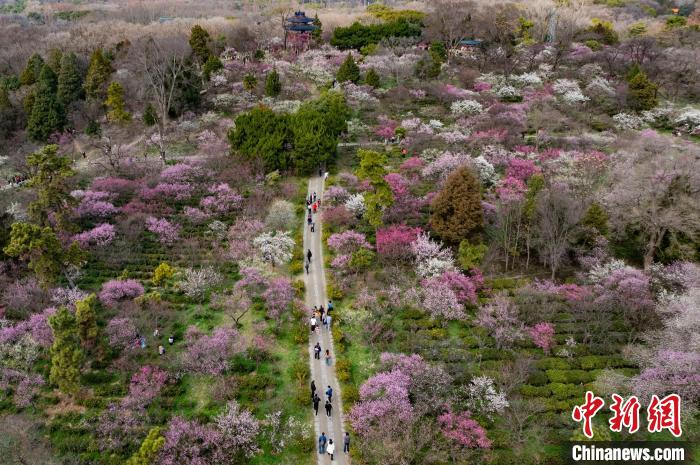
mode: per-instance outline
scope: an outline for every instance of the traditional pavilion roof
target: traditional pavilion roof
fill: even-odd
[[[293,16],[287,19],[288,22],[295,23],[311,23],[315,20],[314,19],[307,17],[303,11],[296,11]]]
[[[318,27],[312,24],[314,19],[307,17],[303,11],[296,11],[293,16],[287,19],[286,29],[291,31],[300,32],[307,32],[316,30]]]

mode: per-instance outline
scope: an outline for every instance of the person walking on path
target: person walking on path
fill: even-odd
[[[313,398],[313,403],[314,413],[316,417],[318,414],[318,410],[320,402],[320,397],[317,395],[316,394]]]
[[[327,389],[325,394],[326,394],[328,401],[328,402],[332,402],[332,397],[333,391],[330,385],[329,385]]]
[[[314,358],[320,360],[320,354],[322,349],[321,348],[320,343],[319,344],[318,341],[314,347]]]
[[[313,201],[315,202],[317,199],[317,195],[315,191],[313,193]]]
[[[343,443],[344,444],[343,451],[346,454],[348,454],[350,450],[350,436],[348,432],[345,432]]]
[[[310,249],[307,249],[307,258],[310,264],[312,257],[312,253]]]
[[[310,264],[307,262],[305,265],[306,274],[308,275],[309,273],[309,268]]]
[[[312,206],[312,210],[313,214],[316,214],[317,212],[318,207],[316,202],[314,202]]]
[[[313,332],[315,331],[317,323],[316,317],[314,316],[312,316],[310,320],[311,330]]]
[[[331,310],[332,312],[333,306],[332,301],[330,300],[328,301],[327,310],[330,315]]]
[[[308,225],[312,225],[313,224],[312,219],[312,217],[310,213],[309,213],[307,217],[307,223]],[[313,233],[313,229],[312,227],[312,231]]]
[[[326,415],[329,417],[333,416],[332,415],[332,405],[330,401],[326,401],[325,406]]]
[[[311,383],[310,387],[311,389],[311,394],[312,400],[315,396],[317,388],[316,387],[315,380],[312,380]]]
[[[335,444],[334,445],[332,438],[329,442],[327,450],[327,452],[330,456],[331,461],[333,461],[334,460]]]
[[[329,331],[331,328],[332,317],[329,315],[327,315],[325,320],[324,323],[324,324]]]
[[[315,231],[315,222],[312,222],[311,225],[311,232],[314,233]]]
[[[325,431],[324,433],[323,431],[319,437],[318,442],[319,454],[324,454],[326,450],[327,438],[325,435]]]
[[[325,353],[325,357],[326,365],[329,366],[331,365],[331,357],[329,349],[326,349]]]

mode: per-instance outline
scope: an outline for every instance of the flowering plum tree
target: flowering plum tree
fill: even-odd
[[[422,231],[418,226],[414,228],[401,224],[397,225],[395,224],[386,227],[377,229],[376,234],[376,242],[377,252],[382,259],[393,261],[406,260],[411,258],[411,245]]]
[[[187,350],[182,357],[183,366],[190,371],[198,373],[219,374],[228,369],[229,365],[229,360],[234,354],[242,349],[239,338],[239,332],[232,328],[217,328],[212,335],[204,335],[194,327],[189,327],[186,334]]]
[[[102,303],[109,307],[114,307],[121,301],[133,299],[144,294],[144,288],[139,281],[132,279],[125,280],[114,280],[108,281],[103,284],[102,289],[99,294],[99,298]]]
[[[554,344],[554,337],[555,331],[553,325],[550,323],[542,322],[537,324],[533,327],[528,329],[528,333],[536,346],[542,349],[545,353],[549,354]]]
[[[482,306],[479,310],[475,323],[482,328],[487,329],[495,340],[498,348],[507,348],[522,337],[523,325],[518,316],[518,312],[517,308],[508,297],[502,294],[497,294],[489,304]]]
[[[253,240],[253,244],[258,250],[263,260],[269,263],[273,266],[279,265],[285,263],[291,259],[293,249],[295,244],[294,240],[290,237],[289,232],[283,231],[277,231],[273,233],[266,232],[258,236]]]
[[[172,245],[179,237],[180,225],[171,222],[165,219],[152,217],[148,217],[146,220],[146,229],[156,235],[161,243],[165,245]]]

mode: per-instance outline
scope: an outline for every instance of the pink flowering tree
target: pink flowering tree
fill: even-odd
[[[116,235],[116,231],[114,226],[108,223],[102,223],[89,230],[85,231],[74,236],[73,240],[77,241],[83,248],[94,247],[103,247],[109,245],[114,239]]]
[[[179,237],[180,225],[174,223],[162,218],[148,217],[146,220],[146,229],[157,236],[160,242],[165,245],[172,245]]]
[[[229,366],[229,359],[243,348],[240,340],[238,331],[233,328],[217,328],[212,335],[204,335],[195,327],[192,326],[188,328],[186,335],[187,349],[182,358],[183,366],[190,371],[198,373],[219,374],[227,370]]]
[[[134,407],[144,407],[151,403],[160,393],[167,382],[168,376],[166,372],[156,367],[145,365],[132,376],[129,387],[129,394],[121,401],[125,406]]]
[[[554,337],[555,331],[553,325],[550,323],[542,322],[537,324],[533,327],[528,329],[528,333],[536,346],[540,348],[548,355],[554,345]]]
[[[262,295],[266,305],[268,318],[275,320],[279,320],[291,304],[294,296],[294,292],[290,279],[285,277],[277,277],[270,280],[268,287]]]
[[[449,270],[436,277],[430,278],[423,281],[423,285],[430,285],[435,282],[444,283],[454,294],[460,304],[476,304],[477,300],[477,286],[481,284],[480,277],[473,279],[455,270]]]
[[[449,445],[453,461],[455,462],[457,455],[465,449],[487,449],[491,447],[492,443],[487,437],[486,430],[475,420],[471,418],[471,414],[467,411],[456,413],[449,410],[438,417],[438,424],[443,435],[450,443]]]
[[[418,227],[410,227],[406,225],[400,224],[377,229],[376,234],[376,241],[377,253],[381,259],[389,261],[403,261],[410,260],[411,256],[411,244],[415,241],[422,230]]]
[[[110,345],[119,349],[123,349],[133,347],[135,346],[138,332],[136,326],[130,318],[116,318],[109,321],[106,328],[106,332],[108,339]]]
[[[125,280],[114,280],[108,281],[103,284],[102,289],[99,294],[99,298],[102,303],[109,307],[114,307],[120,302],[133,299],[144,294],[144,288],[139,281],[132,279]]]
[[[361,248],[372,249],[372,246],[367,241],[364,234],[351,230],[347,230],[343,232],[331,235],[327,240],[328,247],[338,254],[351,254]]]
[[[483,305],[479,310],[475,321],[476,325],[486,329],[495,340],[497,348],[501,349],[510,347],[518,340],[522,338],[523,328],[523,324],[520,320],[518,314],[518,309],[506,295],[500,294],[494,297],[487,305]]]
[[[253,244],[253,238],[263,231],[265,227],[263,222],[256,219],[245,217],[239,217],[229,229],[228,234],[228,242],[229,248],[228,255],[233,260],[239,260],[250,256],[255,253],[255,248]]]
[[[624,267],[613,271],[594,287],[596,305],[606,308],[613,312],[620,312],[631,328],[636,331],[645,330],[651,322],[656,321],[655,303],[651,290],[650,278],[643,271],[630,267]]]
[[[429,279],[424,281],[422,289],[422,307],[430,314],[431,318],[444,321],[449,320],[462,320],[466,318],[464,307],[460,302],[456,294],[447,282],[436,279]]]
[[[506,170],[506,177],[516,178],[524,182],[534,174],[541,172],[540,168],[535,165],[534,161],[528,159],[512,158],[508,163]]]
[[[242,205],[243,201],[243,197],[232,189],[228,184],[224,183],[209,186],[208,191],[211,195],[202,198],[200,202],[200,206],[202,210],[210,214],[226,214],[238,210]]]
[[[360,436],[371,437],[373,430],[383,431],[387,436],[412,424],[415,419],[409,396],[410,377],[399,369],[386,372],[382,372],[368,379],[360,388],[360,401],[352,407],[349,416],[353,428]]]

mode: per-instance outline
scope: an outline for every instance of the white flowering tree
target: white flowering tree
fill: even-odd
[[[253,240],[253,244],[258,250],[263,261],[267,262],[274,266],[288,262],[292,258],[292,254],[295,242],[290,236],[289,232],[283,231],[277,231],[273,233],[266,232],[259,235]]]
[[[483,110],[483,106],[479,102],[472,100],[460,100],[452,103],[450,109],[453,114],[460,115],[475,115],[481,113]]]
[[[347,209],[357,217],[362,217],[366,211],[366,206],[364,196],[359,193],[350,196],[346,201],[344,205]]]

